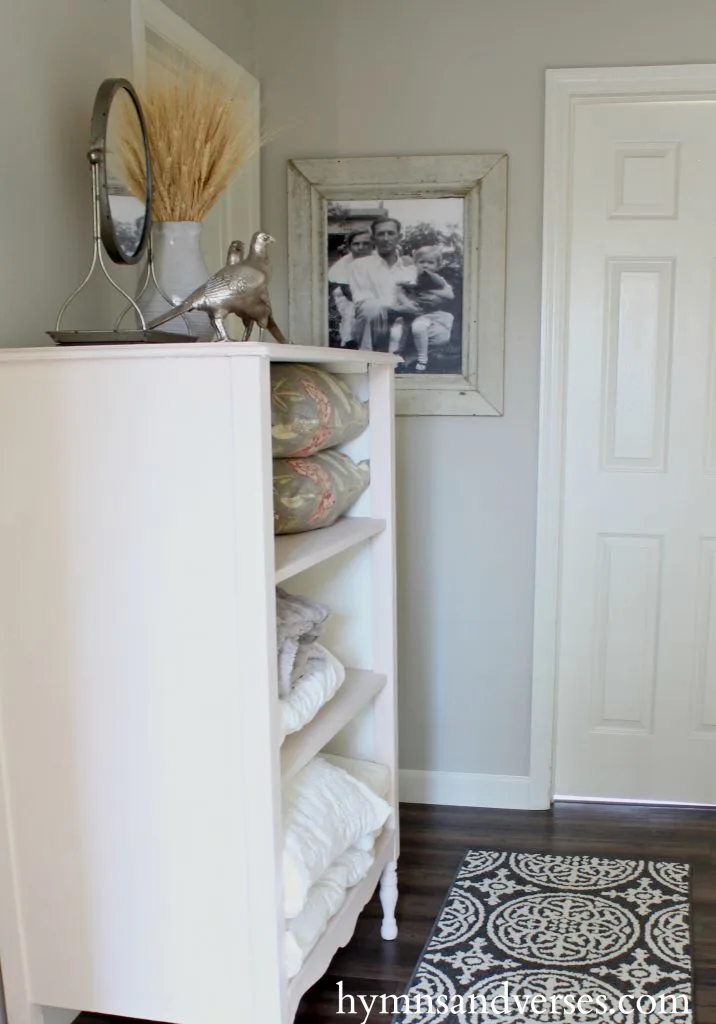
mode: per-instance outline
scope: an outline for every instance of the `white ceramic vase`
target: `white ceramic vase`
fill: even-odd
[[[177,305],[211,276],[201,253],[200,239],[202,226],[200,222],[186,221],[182,222],[156,222],[153,226],[153,255],[156,278],[172,305]],[[212,338],[214,333],[206,313],[186,313],[187,324],[184,318],[177,317],[161,326],[161,330],[183,335],[190,333],[197,336]],[[170,309],[170,305],[151,280],[144,292],[136,301],[148,323]]]

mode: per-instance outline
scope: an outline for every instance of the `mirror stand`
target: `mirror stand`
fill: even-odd
[[[54,330],[47,333],[59,345],[193,342],[200,339],[191,332],[188,319],[182,315],[187,335],[154,329],[149,325],[137,301],[112,278],[107,265],[107,258],[120,265],[136,265],[146,253],[143,281],[137,299],[141,297],[151,281],[170,305],[174,305],[157,281],[151,239],[152,179],[148,136],[140,102],[130,82],[125,79],[106,79],[100,86],[95,98],[90,129],[90,145],[87,155],[91,170],[92,190],[93,244],[91,265],[82,282],[64,302],[58,314]],[[62,327],[63,318],[68,308],[88,284],[98,265],[101,272],[114,290],[127,300],[127,304],[115,323],[114,330],[67,330]],[[120,330],[124,317],[133,310],[140,328],[133,330]],[[128,143],[129,162],[123,162],[123,146]]]
[[[155,264],[153,257],[153,241],[150,233],[147,243],[147,256],[144,269],[142,282],[136,295],[136,300],[141,298],[149,285],[152,281],[159,293],[169,306],[173,306],[173,301],[163,288],[156,275]],[[137,301],[129,297],[129,303],[120,314],[115,322],[114,329],[117,332],[124,318],[133,308],[138,310]],[[192,333],[187,314],[178,314],[186,326],[187,334],[191,335]],[[144,327],[145,322],[140,309],[139,311],[140,321]]]
[[[93,224],[93,255],[89,270],[81,283],[64,302],[58,314],[53,335],[62,335],[61,323],[67,309],[89,283],[98,264],[110,285],[127,300],[129,304],[115,323],[115,331],[118,331],[119,325],[128,311],[133,308],[137,314],[143,333],[147,330],[146,321],[138,304],[111,276],[106,265],[102,248],[100,226],[100,209],[99,170],[101,160],[95,148],[88,151],[88,159],[91,167]],[[99,335],[104,335],[109,332],[90,332]],[[147,265],[152,263],[148,255]],[[142,288],[142,293],[146,287],[146,282]]]

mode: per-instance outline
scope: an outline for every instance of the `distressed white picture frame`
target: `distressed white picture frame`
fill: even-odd
[[[288,164],[289,327],[292,342],[322,345],[328,344],[327,247],[327,203],[373,197],[388,199],[460,197],[464,200],[463,374],[408,374],[396,376],[396,412],[403,415],[499,415],[503,414],[507,163],[506,154],[446,156],[293,159]]]

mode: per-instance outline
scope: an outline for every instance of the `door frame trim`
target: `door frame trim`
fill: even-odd
[[[557,682],[558,620],[560,611],[565,391],[567,352],[568,279],[574,110],[579,104],[663,97],[688,99],[709,94],[716,100],[716,64],[560,69],[546,71],[545,150],[543,206],[543,251],[538,478],[530,762],[531,805],[536,808],[548,808],[552,802]]]

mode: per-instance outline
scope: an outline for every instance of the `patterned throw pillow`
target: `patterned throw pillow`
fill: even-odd
[[[274,533],[289,534],[309,531],[332,525],[358,498],[366,489],[370,480],[369,462],[365,461],[357,464],[341,452],[331,450],[320,452],[308,458],[273,459]]]
[[[359,436],[367,426],[369,417],[368,403],[361,403],[339,377],[316,366],[297,363],[271,363],[271,393],[273,454],[275,458],[306,457],[324,449],[341,445]]]

